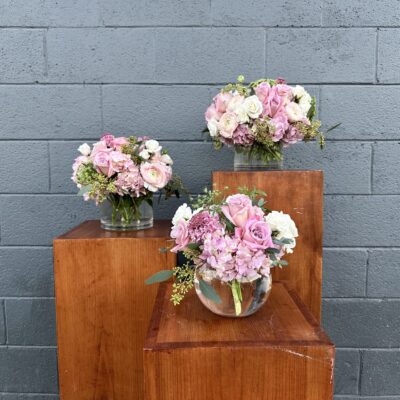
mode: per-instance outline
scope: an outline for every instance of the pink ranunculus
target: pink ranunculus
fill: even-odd
[[[231,139],[233,135],[234,130],[235,131],[239,124],[238,119],[235,113],[231,112],[227,112],[223,114],[218,123],[218,130],[220,131],[220,135],[224,137],[225,138]]]
[[[215,106],[216,110],[218,113],[222,113],[226,112],[227,108],[227,106],[232,97],[232,94],[230,93],[225,93],[221,92],[214,97]]]
[[[222,211],[226,218],[231,222],[237,227],[242,228],[245,226],[247,221],[254,213],[252,204],[251,199],[247,196],[243,194],[236,194],[227,197],[226,201],[226,205],[222,206]]]
[[[114,136],[111,134],[107,132],[105,132],[101,138],[101,142],[102,140],[108,147],[112,147],[112,143],[114,139]]]
[[[119,151],[113,151],[109,153],[110,159],[111,168],[112,168],[114,172],[121,172],[130,168],[134,164],[129,155],[122,153]]]
[[[263,82],[260,84],[254,89],[257,96],[264,105],[269,96],[270,95],[271,87],[267,82]]]
[[[111,162],[110,156],[110,152],[106,151],[100,151],[95,154],[95,155],[93,159],[93,163],[97,171],[107,176],[107,177],[111,177],[115,172],[112,167]]]
[[[116,150],[120,150],[123,145],[125,145],[129,144],[129,142],[127,138],[123,137],[117,137],[112,140],[111,144]]]
[[[270,122],[274,127],[275,128],[272,139],[275,142],[279,142],[284,136],[286,131],[289,127],[289,123],[286,114],[282,113],[277,114],[279,115],[275,115],[275,117],[270,120]]]
[[[218,121],[220,118],[222,114],[216,110],[215,104],[211,104],[207,109],[205,113],[205,118],[207,122],[214,120]]]
[[[160,162],[145,162],[140,165],[140,171],[144,180],[144,185],[149,191],[155,192],[160,189],[164,188],[170,180],[172,176],[172,171],[171,167]]]
[[[253,250],[264,250],[268,248],[274,247],[272,240],[271,234],[271,230],[268,224],[263,220],[256,218],[250,218],[247,222],[243,230],[243,242]]]
[[[172,228],[171,233],[171,238],[175,239],[176,246],[172,249],[171,250],[171,251],[176,253],[177,252],[184,249],[189,243],[189,239],[187,222],[182,219],[178,221],[178,223]]]

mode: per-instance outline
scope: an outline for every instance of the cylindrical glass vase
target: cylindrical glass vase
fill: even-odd
[[[235,150],[234,159],[234,171],[258,171],[279,170],[283,170],[283,161],[282,154],[280,159],[272,159],[268,161],[258,158],[250,153],[251,152],[243,150],[239,151]]]
[[[124,196],[112,195],[100,204],[101,223],[101,227],[106,230],[117,230],[122,231],[147,229],[153,227],[153,214],[152,197],[144,197],[134,198],[130,196]]]
[[[268,298],[272,287],[272,279],[271,275],[261,277],[252,281],[242,282],[235,281],[231,282],[224,282],[217,278],[212,270],[206,270],[204,268],[196,271],[194,283],[196,292],[203,305],[215,314],[226,317],[244,317],[249,316],[255,313],[264,305]],[[203,280],[207,285],[211,286],[218,295],[221,301],[218,303],[205,296],[200,287],[200,280]]]

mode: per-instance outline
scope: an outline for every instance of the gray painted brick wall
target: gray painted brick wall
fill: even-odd
[[[313,144],[298,144],[286,151],[287,168],[316,168],[325,171],[324,303],[323,312],[324,325],[338,346],[335,384],[336,400],[400,400],[400,260],[400,54],[398,50],[400,35],[400,2],[396,0],[254,0],[248,3],[237,0],[162,0],[155,2],[143,0],[73,0],[56,2],[49,0],[0,0],[0,220],[0,400],[55,400],[58,396],[51,239],[84,220],[97,217],[96,208],[78,198],[70,178],[71,162],[81,141],[95,140],[105,129],[117,134],[144,133],[160,138],[176,159],[175,168],[183,177],[192,193],[196,193],[209,183],[211,170],[232,167],[233,155],[228,149],[217,154],[201,137],[205,107],[221,85],[242,73],[248,78],[284,76],[292,83],[303,83],[318,99],[320,117],[326,126],[342,121],[342,126],[329,136],[326,150],[322,152]],[[156,205],[156,216],[169,217],[180,201],[173,200]]]

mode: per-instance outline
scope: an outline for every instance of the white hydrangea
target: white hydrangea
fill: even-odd
[[[177,209],[173,218],[172,219],[172,224],[175,225],[182,219],[186,221],[191,219],[191,218],[193,214],[192,209],[185,203],[184,203]]]
[[[306,94],[308,94],[303,86],[297,85],[292,89],[293,96],[294,95],[298,100]]]
[[[281,211],[273,211],[264,218],[269,225],[272,231],[277,231],[277,236],[275,237],[279,240],[283,238],[292,240],[292,243],[284,245],[284,248],[287,253],[292,253],[293,249],[296,245],[296,241],[295,238],[298,237],[298,231],[296,226],[290,215],[286,214]]]
[[[139,156],[143,158],[144,160],[148,160],[150,158],[150,154],[148,150],[144,149],[139,153]]]
[[[78,151],[84,156],[89,156],[91,152],[91,148],[90,147],[86,142],[78,147]]]
[[[145,146],[148,152],[151,153],[155,153],[159,151],[161,151],[162,147],[157,140],[152,139],[146,141]]]
[[[305,94],[301,97],[299,101],[299,105],[304,115],[306,116],[311,107],[312,98],[311,97],[306,91]]]

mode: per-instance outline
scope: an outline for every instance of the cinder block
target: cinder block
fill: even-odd
[[[0,192],[5,193],[27,193],[32,192],[37,193],[48,192],[49,188],[49,168],[48,147],[46,142],[0,141],[0,151],[1,155],[0,170]]]
[[[23,139],[86,138],[95,138],[100,135],[102,129],[101,120],[101,107],[100,88],[95,86],[73,86],[63,85],[29,86],[22,85],[0,86],[0,137],[7,139]]]
[[[13,348],[1,347],[0,350],[0,381],[0,390],[3,392],[51,393],[56,394],[58,390],[57,377],[57,372],[56,349],[52,348]]]
[[[9,299],[5,300],[6,308],[7,332],[8,344],[13,345],[26,345],[45,346],[56,345],[55,320],[55,310],[54,299]]]
[[[335,364],[334,383],[334,390],[335,394],[357,394],[358,392],[359,377],[360,371],[360,352],[357,350],[337,349],[336,352]]]
[[[5,319],[4,300],[0,300],[0,344],[5,344],[6,340],[6,334]]]
[[[0,26],[45,26],[100,26],[100,12],[97,0],[71,0],[58,2],[53,0],[31,0],[27,1],[21,0],[3,0],[0,5]]]
[[[400,174],[397,172],[400,171],[400,142],[380,142],[374,144],[373,148],[374,152],[373,163],[373,192],[378,193],[395,194],[400,193]]]
[[[329,127],[341,122],[341,126],[329,133],[329,137],[333,139],[360,139],[364,140],[379,139],[400,139],[400,116],[394,110],[400,107],[400,86],[322,86],[321,90],[320,115],[325,127]]]
[[[104,28],[72,29],[49,29],[47,36],[49,75],[49,82],[106,82],[110,83],[117,82],[143,82],[154,81],[156,64],[155,55],[155,42],[154,29],[114,29]]]
[[[301,28],[275,29],[267,29],[267,72],[269,76],[281,76],[290,81],[308,83],[370,82],[374,82],[375,72],[375,47],[376,33],[374,29],[335,29]]]
[[[204,113],[211,101],[212,94],[217,93],[217,89],[204,86],[144,86],[130,85],[126,86],[108,85],[103,87],[103,108],[104,130],[123,135],[132,134],[145,134],[160,139],[169,140],[202,139],[202,131],[206,125]]]
[[[367,250],[351,249],[324,249],[323,258],[323,297],[363,297],[366,293],[366,279],[367,259],[368,257]]]
[[[44,43],[44,31],[36,29],[1,29],[0,42],[0,83],[11,83],[16,82],[29,83],[42,80],[44,78],[45,70]]]
[[[399,285],[400,279],[400,249],[371,249],[369,256],[368,279],[367,295],[370,297],[390,297],[395,298],[400,297]]]
[[[213,0],[211,3],[213,25],[234,26],[240,25],[249,26],[319,26],[321,23],[321,0],[312,1],[306,0],[287,0],[283,2],[278,0],[267,1],[259,0],[254,0],[250,2],[243,2],[239,0],[228,1],[222,0]]]
[[[265,31],[261,28],[220,28],[200,29],[192,28],[170,29],[165,28],[156,30],[156,61],[156,78],[157,82],[173,83],[177,82],[184,83],[223,83],[227,81],[235,81],[238,75],[243,74],[247,80],[258,79],[265,74]]]
[[[104,24],[114,26],[139,26],[143,25],[147,26],[156,25],[168,26],[191,25],[204,25],[210,23],[210,0],[193,0],[184,2],[177,0],[164,0],[153,2],[152,1],[140,0],[133,1],[119,0],[110,1],[106,0],[100,0]]]
[[[400,300],[383,300],[361,299],[325,299],[323,302],[323,319],[325,328],[335,344],[339,347],[360,347],[364,348],[373,347],[400,347],[400,337],[398,334],[400,327],[400,316],[398,311],[400,306]]]
[[[41,297],[54,296],[52,252],[50,248],[44,248],[24,247],[20,248],[16,247],[0,247],[0,296],[9,297],[25,297]]]
[[[400,9],[400,3],[396,0],[388,0],[370,1],[366,2],[362,0],[354,0],[350,1],[346,0],[324,0],[322,23],[323,25],[332,26],[344,26],[348,27],[355,26],[398,26]]]
[[[382,83],[396,83],[400,82],[400,71],[399,67],[400,59],[400,55],[398,51],[396,51],[400,38],[400,29],[379,29],[378,34],[378,54],[377,73],[378,81]]]
[[[392,399],[391,395],[395,395],[400,392],[400,351],[397,349],[385,349],[381,350],[369,350],[363,352],[363,367],[361,381],[362,381],[361,390],[361,395],[374,395],[383,396],[388,395],[387,400]]]
[[[400,196],[394,196],[388,195],[384,196],[374,195],[376,196],[357,195],[353,196],[339,195],[325,195],[324,218],[324,236],[325,246],[398,246],[400,239],[400,231],[398,227],[400,224],[400,214],[394,210],[400,210]]]

